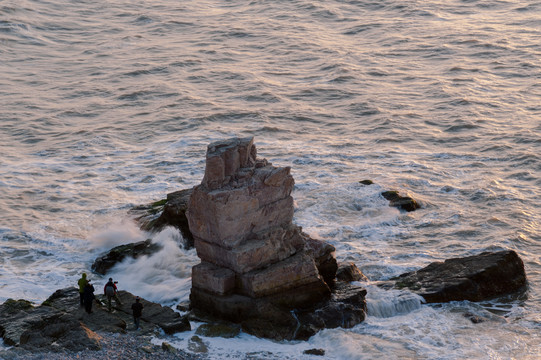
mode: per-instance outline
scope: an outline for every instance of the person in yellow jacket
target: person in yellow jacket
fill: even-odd
[[[78,280],[78,284],[80,297],[80,306],[83,307],[84,305],[84,296],[83,298],[84,289],[87,283],[88,283],[87,279],[87,275],[86,273],[82,273],[82,277]]]

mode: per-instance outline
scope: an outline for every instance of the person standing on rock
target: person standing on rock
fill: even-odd
[[[83,307],[84,305],[84,299],[83,295],[84,293],[84,289],[87,283],[87,279],[86,278],[87,274],[86,273],[82,273],[82,277],[78,280],[79,293],[80,297],[80,306]]]
[[[138,330],[139,328],[140,323],[140,319],[142,315],[142,311],[143,307],[142,303],[140,302],[140,298],[138,295],[135,299],[135,303],[133,303],[131,307],[133,312],[133,316],[134,320],[135,330]]]
[[[114,298],[117,305],[122,305],[122,304],[117,294],[117,288],[116,283],[118,282],[114,282],[112,278],[109,278],[109,281],[105,284],[104,289],[104,294],[107,298],[108,311],[111,312],[112,310],[112,306],[111,302],[113,298]]]
[[[85,310],[88,314],[92,313],[92,305],[95,298],[94,291],[95,291],[94,287],[90,282],[90,280],[87,280],[87,282],[84,288],[83,295],[84,304]]]

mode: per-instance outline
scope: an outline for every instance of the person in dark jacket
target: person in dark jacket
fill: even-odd
[[[84,289],[87,283],[87,279],[86,278],[87,274],[86,273],[82,273],[82,277],[78,280],[79,293],[80,297],[80,306],[83,307],[84,305],[84,296],[83,298]]]
[[[135,304],[134,302],[131,307],[133,312],[133,316],[134,320],[135,330],[138,330],[139,328],[140,323],[140,319],[142,315],[142,311],[143,307],[142,303],[140,302],[140,298],[138,295],[135,300]]]
[[[95,298],[94,291],[94,287],[90,282],[90,280],[87,280],[87,283],[84,288],[83,294],[83,298],[85,310],[88,314],[92,313],[92,305]]]
[[[118,282],[114,282],[112,278],[109,278],[109,281],[105,284],[104,289],[104,295],[105,295],[107,299],[108,311],[111,312],[112,308],[111,300],[114,298],[117,305],[117,306],[122,305],[122,303],[119,298],[117,294],[117,289],[118,291],[116,284]]]

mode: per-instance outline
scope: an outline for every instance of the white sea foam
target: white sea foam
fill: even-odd
[[[389,290],[382,289],[375,285],[365,285],[367,292],[366,300],[367,304],[367,315],[382,318],[386,318],[404,314],[411,312],[420,308],[425,301],[421,296],[412,293],[408,291],[396,290],[393,289]]]
[[[170,304],[188,299],[191,286],[191,268],[200,261],[196,254],[194,249],[186,251],[182,247],[182,236],[178,230],[171,227],[167,227],[152,238],[152,242],[162,246],[160,250],[152,255],[142,256],[136,259],[129,258],[118,264],[112,269],[108,275],[114,278],[118,283],[119,289],[124,289],[151,301]]]
[[[116,221],[107,224],[100,228],[93,231],[89,236],[89,240],[92,248],[97,249],[109,249],[119,245],[141,241],[147,239],[147,234],[139,229],[135,223],[131,219],[125,218],[121,218]]]

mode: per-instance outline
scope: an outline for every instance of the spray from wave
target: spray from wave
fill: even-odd
[[[191,267],[200,261],[194,249],[186,250],[182,249],[183,237],[176,228],[168,227],[152,238],[152,242],[162,247],[158,252],[148,256],[142,256],[136,259],[130,258],[126,259],[114,267],[109,275],[119,282],[118,287],[151,301],[172,305],[188,299],[191,286]]]

